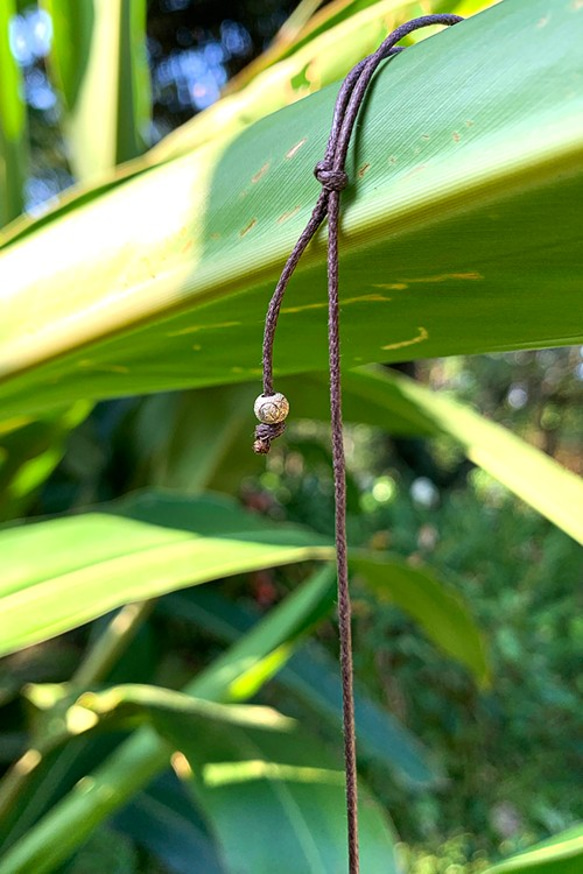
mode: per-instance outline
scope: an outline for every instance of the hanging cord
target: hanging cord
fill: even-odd
[[[308,223],[299,238],[285,265],[270,302],[266,317],[263,346],[263,392],[253,406],[260,423],[255,430],[254,452],[261,454],[269,453],[271,441],[283,433],[289,406],[286,398],[273,388],[273,349],[276,327],[284,294],[290,279],[303,253],[326,216],[328,220],[328,283],[329,313],[328,328],[332,448],[335,491],[335,516],[340,654],[343,695],[343,719],[348,839],[349,874],[359,874],[357,773],[354,719],[351,611],[348,577],[346,531],[346,491],[341,398],[339,319],[338,242],[340,195],[349,182],[344,167],[353,128],[371,78],[381,62],[403,50],[395,45],[403,38],[417,29],[433,25],[451,26],[463,20],[460,16],[449,14],[423,16],[404,24],[391,33],[376,51],[355,66],[344,80],[336,101],[331,130],[324,159],[316,165],[314,173],[322,188]]]

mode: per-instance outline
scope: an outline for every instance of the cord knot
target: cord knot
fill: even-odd
[[[341,192],[348,184],[348,175],[341,169],[334,169],[328,161],[319,161],[314,168],[314,175],[323,188],[328,191],[334,191]]]
[[[255,440],[253,444],[253,451],[257,454],[267,454],[270,450],[272,440],[280,436],[285,430],[285,421],[274,423],[262,423],[256,426],[255,431]]]

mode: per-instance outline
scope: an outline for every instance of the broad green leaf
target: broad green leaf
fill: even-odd
[[[150,119],[150,85],[145,43],[146,3],[142,0],[109,0],[103,3],[92,0],[41,0],[52,20],[54,32],[48,66],[54,82],[61,95],[66,113],[66,126],[73,168],[78,178],[91,181],[120,163],[143,153]]]
[[[392,26],[407,19],[417,10],[418,4],[403,4],[401,0],[382,0],[371,13],[367,11],[365,2],[364,16],[357,16],[349,26],[337,29],[324,42],[314,38],[305,52],[299,54],[283,69],[276,69],[250,89],[221,100],[166,137],[143,157],[132,160],[96,181],[62,193],[59,204],[40,218],[21,217],[0,234],[1,247],[61,218],[67,213],[102,196],[125,179],[150,170],[152,166],[189,153],[198,146],[224,139],[226,143],[234,135],[254,122],[342,77],[356,61],[374,49]],[[306,68],[318,69],[318,74],[310,83],[305,81]],[[61,24],[65,29],[79,18],[68,18]],[[74,3],[70,11],[79,16],[78,7]]]
[[[192,874],[192,860],[196,859],[203,874],[228,874],[218,856],[215,843],[183,784],[179,782],[174,773],[169,770],[156,780],[115,815],[114,827],[121,832],[130,836],[137,845],[146,848],[161,860],[168,870],[180,874]]]
[[[367,101],[347,167],[356,183],[344,196],[341,275],[344,322],[343,356],[346,368],[370,361],[576,343],[583,335],[573,316],[579,305],[582,251],[571,217],[583,194],[583,92],[572,85],[582,73],[583,7],[561,0],[548,17],[546,0],[517,0],[500,4],[408,50],[384,66]],[[83,397],[100,397],[257,378],[263,316],[277,271],[309,214],[319,189],[310,170],[323,153],[336,87],[324,90],[245,129],[156,168],[54,219],[0,255],[0,286],[6,290],[6,313],[2,319],[2,410],[7,417]],[[316,243],[290,286],[278,332],[274,361],[281,374],[325,368],[326,357],[325,246]],[[484,46],[488,46],[488,70],[484,69]]]
[[[137,732],[110,755],[106,762],[81,781],[36,824],[0,859],[3,874],[44,874],[53,870],[75,850],[102,821],[125,804],[168,764],[169,750],[150,729],[145,728]],[[328,580],[319,574],[269,614],[252,632],[252,648],[244,637],[232,648],[222,662],[224,668],[218,672],[213,664],[186,687],[185,693],[215,701],[227,700],[237,675],[231,667],[238,665],[242,675],[263,660],[267,663],[304,627],[305,616],[315,611],[328,586]],[[303,602],[305,613],[298,611],[298,601]]]
[[[0,586],[0,636],[2,653],[9,653],[69,630],[128,602],[149,598],[169,591],[252,570],[313,559],[330,559],[335,552],[330,540],[299,526],[275,524],[241,510],[233,500],[205,495],[192,500],[145,492],[93,512],[4,529],[0,534],[0,551],[5,567]],[[351,553],[351,566],[371,572],[378,584],[379,574],[395,600],[425,626],[432,639],[466,664],[483,680],[485,668],[477,653],[480,647],[478,632],[460,603],[453,613],[453,598],[427,572],[413,569],[394,557],[387,558]],[[450,617],[447,636],[441,638],[423,604],[429,596],[433,610],[440,604],[445,618]],[[268,669],[273,673],[290,655],[284,650]],[[252,688],[266,679],[262,667],[259,676],[247,678]],[[324,571],[323,586],[332,598],[332,580]],[[456,619],[462,636],[454,636]],[[416,600],[424,592],[420,607]],[[246,688],[241,697],[252,693]]]
[[[510,858],[488,869],[484,874],[579,874],[583,868],[583,825],[577,825],[539,844],[531,849]]]
[[[415,619],[429,638],[444,651],[466,666],[481,683],[487,682],[489,674],[483,642],[476,626],[461,599],[454,593],[448,591],[429,574],[402,561],[400,565],[392,557],[389,563],[381,556],[369,553],[363,554],[352,553],[350,563],[352,568],[362,574],[370,588],[380,600],[387,600],[395,604]]]
[[[355,720],[359,756],[369,759],[389,770],[394,778],[409,789],[436,786],[443,780],[443,774],[437,762],[433,760],[429,750],[389,712],[377,704],[357,681],[355,685]],[[288,692],[292,692],[305,706],[332,727],[339,729],[342,723],[342,692],[338,665],[321,646],[309,641],[294,655],[276,678],[276,682]]]
[[[27,525],[8,528],[0,533],[3,574],[0,583],[0,651],[5,654],[59,634],[131,601],[149,598],[171,590],[265,567],[333,556],[333,547],[325,538],[300,527],[276,525],[244,512],[233,502],[217,497],[203,497],[191,501],[163,495],[143,493],[108,507],[105,512],[93,512]]]
[[[176,765],[177,772],[190,786],[217,839],[230,872],[241,874],[270,874],[275,869],[280,874],[325,874],[346,869],[345,805],[344,776],[337,762],[323,745],[303,730],[278,737],[277,743],[272,743],[267,733],[217,726],[216,732],[204,734],[194,731],[183,718],[165,715],[157,720],[158,728],[186,759]],[[397,872],[392,836],[380,808],[362,785],[359,812],[361,866],[364,871]]]
[[[0,5],[0,193],[0,227],[15,218],[22,212],[24,204],[24,185],[26,177],[28,155],[26,110],[23,97],[24,89],[22,75],[10,48],[10,27],[16,16],[16,0],[4,0]]]

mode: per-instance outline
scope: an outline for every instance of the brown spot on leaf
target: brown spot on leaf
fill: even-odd
[[[300,150],[307,140],[307,138],[304,138],[291,148],[288,151],[285,155],[285,159],[290,159],[294,157],[296,153]]]
[[[359,168],[358,173],[359,178],[363,178],[366,173],[370,167],[370,163],[365,163]]]
[[[243,237],[251,231],[253,227],[257,224],[257,220],[258,219],[254,218],[248,223],[248,225],[239,232],[240,236]]]
[[[406,174],[405,178],[409,178],[414,175],[425,170],[427,165],[425,164],[421,164],[413,168],[410,172]]]
[[[426,134],[422,134],[421,137],[422,139],[426,141],[430,140],[430,135]]]
[[[390,155],[388,159],[388,162],[393,165],[397,163],[397,157],[394,155]]]
[[[452,140],[453,138],[454,142],[459,142],[461,138],[460,134],[458,132],[454,131],[452,135]]]
[[[300,210],[300,206],[296,206],[293,210],[283,213],[277,220],[278,225],[283,223],[295,215]]]
[[[251,182],[254,184],[258,182],[267,172],[270,166],[270,162],[266,162],[261,168],[251,179]]]
[[[406,280],[409,283],[437,283],[446,282],[451,280],[472,281],[478,281],[484,278],[479,272],[468,272],[466,273],[450,273],[414,278],[410,278]]]

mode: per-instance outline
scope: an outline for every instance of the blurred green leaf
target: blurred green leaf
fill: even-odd
[[[353,552],[350,560],[351,568],[361,573],[370,588],[380,600],[387,600],[397,605],[416,620],[430,640],[451,656],[467,667],[480,683],[487,683],[489,676],[489,668],[487,663],[484,643],[476,625],[460,597],[449,591],[428,572],[411,566],[404,561],[400,563],[392,556],[389,562],[381,555]]]
[[[219,728],[211,733],[196,733],[181,717],[164,715],[156,721],[160,730],[189,762],[175,766],[178,773],[188,784],[217,837],[229,871],[245,874],[269,874],[276,868],[279,874],[318,873],[346,870],[346,857],[344,775],[338,764],[325,747],[304,731],[296,731],[273,744],[265,732]],[[392,835],[379,807],[362,785],[359,813],[361,866],[364,871],[397,872]]]
[[[98,719],[118,715],[144,714],[155,719],[158,713],[173,713],[207,721],[224,721],[237,725],[265,730],[290,731],[293,727],[294,721],[283,716],[272,708],[255,705],[245,705],[239,704],[229,705],[194,697],[181,692],[152,685],[131,683],[115,686],[96,692],[85,692],[74,701],[71,708],[85,713],[79,717],[81,722],[89,714],[95,715]],[[77,719],[77,714],[73,714],[71,720]]]
[[[79,401],[67,410],[56,410],[34,421],[27,421],[4,434],[0,433],[0,520],[13,519],[24,514],[38,488],[44,483],[63,457],[70,432],[86,418],[92,407],[92,403]]]
[[[578,311],[583,256],[572,218],[583,196],[583,95],[575,83],[583,70],[583,57],[577,47],[583,34],[583,9],[565,0],[547,18],[547,0],[518,0],[498,5],[402,53],[378,72],[347,165],[357,184],[346,192],[343,225],[341,280],[345,321],[343,356],[346,369],[368,361],[577,343],[583,335],[572,315]],[[257,378],[263,315],[276,274],[311,209],[319,188],[310,171],[323,152],[336,86],[274,114],[238,134],[234,131],[50,220],[0,255],[0,280],[11,301],[2,322],[2,410],[6,417],[83,397],[101,397]],[[280,373],[325,369],[326,358],[325,247],[320,240],[297,273],[284,304],[274,360]],[[482,60],[488,45],[488,73]]]
[[[151,485],[179,489],[183,493],[197,492],[223,477],[228,477],[232,483],[240,483],[237,462],[242,455],[258,473],[264,466],[264,461],[250,452],[249,421],[249,410],[257,393],[256,387],[227,386],[202,389],[197,391],[157,395],[147,398],[142,405],[135,424],[135,437],[148,465],[148,481]]]
[[[16,15],[16,0],[4,0],[0,5],[0,193],[0,227],[15,218],[22,212],[24,205],[24,187],[28,166],[27,126],[23,77],[10,47],[10,27]]]
[[[333,556],[333,546],[325,538],[299,526],[276,525],[246,512],[229,499],[207,496],[191,500],[144,492],[105,507],[105,512],[93,512],[27,525],[8,528],[0,533],[0,551],[3,563],[3,576],[0,582],[0,627],[1,653],[6,654],[75,627],[128,602],[148,598],[178,588],[265,567]]]
[[[136,796],[130,803],[115,815],[114,824],[119,831],[130,836],[137,845],[145,847],[162,861],[169,870],[178,874],[192,874],[193,858],[204,874],[228,874],[219,858],[215,843],[185,787],[178,780],[173,772],[167,771]]]
[[[120,163],[143,153],[151,115],[149,74],[145,43],[146,31],[146,0],[110,0],[106,3],[89,0],[41,0],[41,4],[51,16],[53,29],[49,68],[55,86],[60,92],[66,113],[66,127],[73,170],[80,180],[93,180]]]
[[[577,825],[539,844],[531,849],[510,858],[488,869],[484,874],[542,874],[579,874],[583,869],[583,825]]]
[[[389,713],[374,702],[357,683],[355,691],[355,717],[359,752],[365,757],[370,757],[389,769],[409,786],[436,784],[442,776],[430,759],[428,752],[416,738]],[[336,731],[342,726],[342,691],[337,662],[317,643],[309,640],[293,653],[288,661],[274,677],[274,682],[287,692],[291,692]],[[236,604],[207,589],[174,594],[160,603],[160,609],[182,617],[185,621],[192,622],[226,642],[232,642],[253,625],[253,617]],[[331,579],[332,593],[335,598],[335,580]]]
[[[109,874],[140,874],[140,863],[135,848],[126,837],[107,827],[103,827],[95,832],[62,872],[62,874],[101,874],[105,871]]]
[[[290,731],[294,725],[294,721],[280,714],[272,708],[257,705],[225,704],[194,697],[174,690],[146,684],[130,683],[107,688],[101,691],[86,691],[79,695],[66,684],[29,684],[23,691],[23,696],[42,711],[46,711],[43,724],[36,730],[38,751],[43,757],[72,738],[93,730],[107,721],[108,727],[133,728],[147,720],[155,720],[158,713],[175,713],[188,716],[191,720],[224,721],[237,725],[265,730]]]
[[[455,12],[455,2],[444,0],[420,0],[416,2],[404,2],[400,0],[338,0],[324,4],[313,0],[303,0],[281,28],[271,45],[258,57],[230,80],[225,89],[226,95],[241,91],[265,71],[304,48],[313,53],[320,77],[316,77],[313,70],[308,73],[308,63],[304,63],[304,87],[310,91],[328,83],[327,67],[331,62],[330,54],[344,55],[343,45],[336,45],[336,52],[326,51],[329,46],[328,39],[318,37],[348,21],[353,29],[353,41],[362,40],[361,29],[371,21],[379,21],[386,34],[409,19],[425,14],[441,12]],[[335,31],[334,38],[335,44],[340,35],[349,31],[347,27]],[[420,31],[420,39],[426,38],[429,31]],[[363,55],[375,49],[375,44],[368,50],[363,50]],[[194,122],[185,126],[195,129]],[[309,10],[312,14],[306,15]]]
[[[583,480],[560,465],[552,458],[504,428],[476,413],[468,406],[429,390],[407,377],[376,368],[346,374],[345,389],[349,398],[361,398],[361,421],[382,426],[390,432],[394,409],[398,420],[410,410],[411,421],[425,423],[426,433],[446,433],[460,443],[468,457],[577,541],[583,544],[583,520],[580,508],[583,504]],[[352,407],[348,405],[348,419]]]
[[[45,874],[52,871],[75,850],[104,819],[124,805],[160,771],[168,764],[169,750],[149,728],[143,728],[115,750],[104,763],[84,779],[79,781],[66,797],[52,806],[50,812],[28,830],[0,860],[3,874]],[[270,664],[275,656],[280,658],[286,644],[305,628],[306,617],[317,612],[318,605],[329,591],[329,578],[325,573],[317,574],[269,614],[251,633],[251,647],[245,636],[222,657],[220,671],[213,663],[185,688],[184,693],[217,701],[228,700],[238,676],[243,676],[262,662]],[[250,693],[255,690],[248,686]]]

